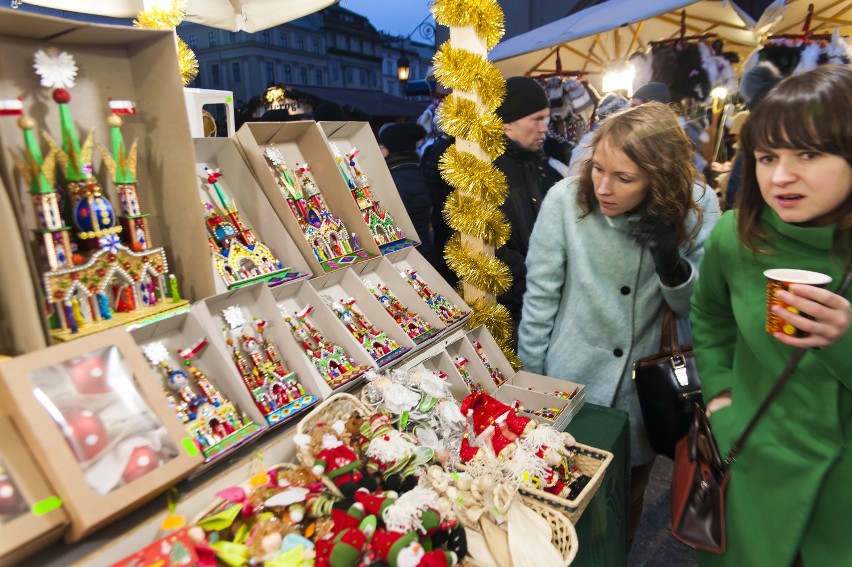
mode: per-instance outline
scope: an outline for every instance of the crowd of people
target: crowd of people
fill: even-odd
[[[828,288],[799,284],[780,294],[789,307],[773,313],[805,332],[799,337],[765,331],[765,269],[790,268],[822,272],[840,283],[852,260],[852,68],[836,65],[823,65],[782,78],[761,69],[744,82],[743,98],[750,114],[739,117],[735,180],[721,201],[700,170],[701,149],[664,84],[650,82],[628,99],[614,92],[600,98],[590,113],[591,121],[575,145],[551,144],[557,151],[546,152],[553,101],[539,83],[528,77],[508,78],[506,99],[495,113],[503,120],[507,149],[494,163],[506,175],[509,191],[502,208],[513,229],[509,241],[495,253],[512,270],[513,287],[497,299],[512,313],[518,355],[528,371],[585,383],[587,401],[629,412],[631,484],[628,536],[632,542],[642,512],[644,493],[656,455],[648,442],[631,373],[632,363],[659,350],[664,303],[691,328],[708,413],[722,452],[728,451],[797,347],[809,349],[783,392],[774,401],[732,468],[727,510],[728,552],[720,556],[699,552],[700,565],[840,565],[852,555],[842,519],[852,508],[852,494],[844,484],[852,473],[852,455],[846,450],[852,431],[852,345],[850,300]],[[452,284],[456,276],[443,265],[443,246],[451,232],[441,215],[442,204],[452,189],[440,176],[437,159],[454,140],[440,132],[421,154],[417,182],[413,181],[417,139],[426,138],[425,129],[394,123],[378,134],[395,178],[405,172],[413,180],[397,183],[422,240],[430,239],[427,257]],[[409,131],[405,160],[397,153],[394,135]],[[754,537],[757,524],[769,537]]]

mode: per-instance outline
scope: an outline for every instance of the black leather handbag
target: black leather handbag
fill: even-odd
[[[640,404],[642,416],[650,443],[656,453],[674,458],[675,444],[688,433],[693,417],[693,405],[704,407],[700,383],[691,346],[684,348],[679,344],[676,321],[673,313],[666,303],[664,307],[663,326],[660,349],[658,353],[634,361],[632,373]]]

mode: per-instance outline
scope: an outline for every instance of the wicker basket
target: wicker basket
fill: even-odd
[[[563,558],[563,562],[558,565],[545,567],[567,567],[572,564],[578,551],[578,538],[574,525],[565,514],[548,504],[536,499],[525,496],[521,498],[525,505],[548,522],[552,531],[552,542]],[[466,567],[481,567],[468,555],[459,564]]]
[[[537,500],[559,509],[574,523],[578,521],[594,495],[600,487],[606,470],[613,458],[613,454],[603,450],[576,443],[576,455],[573,460],[575,465],[581,474],[587,475],[591,479],[575,499],[569,500],[535,488],[525,484],[520,485],[520,490],[527,498]]]
[[[345,393],[338,393],[332,395],[317,406],[298,422],[297,433],[302,434],[311,431],[317,423],[331,423],[338,420],[346,421],[351,414],[357,413],[366,419],[373,413],[363,402],[353,395]]]

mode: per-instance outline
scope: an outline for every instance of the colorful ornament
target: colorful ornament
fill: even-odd
[[[429,286],[415,270],[407,269],[399,273],[415,290],[420,296],[429,306],[431,310],[437,314],[445,325],[451,325],[467,316],[468,312],[463,310],[455,305],[442,294],[433,292]]]
[[[380,366],[387,364],[401,356],[410,349],[402,346],[384,332],[377,329],[372,324],[355,306],[354,298],[343,299],[336,302],[329,296],[323,294],[323,300],[335,313],[346,328],[359,342],[362,346]]]
[[[70,407],[61,411],[61,418],[60,427],[77,460],[83,462],[91,460],[107,447],[109,440],[109,435],[103,423],[96,413],[83,407]]]
[[[434,328],[419,315],[409,310],[385,284],[381,283],[375,284],[367,278],[363,278],[364,283],[386,311],[392,316],[397,323],[415,343],[419,344],[431,338],[439,332]]]
[[[108,381],[106,361],[100,356],[90,354],[64,363],[64,367],[79,394],[105,394],[111,391]]]
[[[141,445],[133,449],[129,455],[127,464],[124,469],[121,478],[125,483],[129,483],[158,468],[161,464],[160,455],[148,445]]]

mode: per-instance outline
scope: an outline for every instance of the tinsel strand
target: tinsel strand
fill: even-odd
[[[502,154],[505,149],[505,142],[502,121],[494,113],[480,114],[479,110],[474,102],[454,95],[448,95],[437,109],[438,126],[445,132],[455,137],[476,142],[489,156],[492,160]]]
[[[460,233],[456,233],[448,240],[445,250],[447,265],[461,278],[474,286],[495,296],[502,294],[512,286],[512,275],[507,265],[492,255],[485,254],[474,250],[462,242]]]
[[[500,40],[505,33],[503,12],[497,0],[435,0],[432,5],[431,10],[437,22],[448,27],[473,27],[479,37],[485,41],[487,49],[492,49]]]
[[[463,190],[469,194],[487,203],[503,203],[508,192],[508,187],[505,176],[492,163],[483,161],[472,154],[458,150],[456,146],[452,145],[444,152],[439,160],[439,170],[446,181],[455,188]]]
[[[139,13],[132,23],[136,27],[145,29],[164,30],[174,30],[185,19],[186,7],[185,2],[178,0],[174,0],[168,9],[156,7]],[[185,86],[192,82],[199,72],[199,63],[192,49],[182,40],[178,36],[178,62],[182,80]]]
[[[447,41],[441,47],[434,57],[433,62],[435,78],[450,89],[456,91],[476,92],[484,106],[493,111],[500,105],[505,96],[505,83],[500,72],[495,66],[488,62],[486,58],[463,49],[454,48]]]
[[[468,195],[463,195],[455,190],[446,200],[442,213],[449,226],[455,230],[475,237],[496,248],[503,246],[508,240],[511,234],[511,228],[505,215],[499,207],[492,203],[483,202]]]

